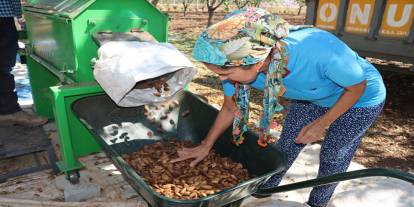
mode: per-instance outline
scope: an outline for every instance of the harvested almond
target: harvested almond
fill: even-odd
[[[181,113],[182,118],[183,117],[185,117],[189,115],[190,111],[191,110],[187,110]]]
[[[160,116],[160,119],[163,120],[167,119],[168,117],[168,116],[164,114],[165,115]]]
[[[233,186],[241,182],[252,178],[245,168],[237,169],[243,165],[233,162],[228,158],[221,157],[212,150],[204,160],[194,167],[188,167],[191,160],[182,161],[182,162],[171,163],[170,160],[177,158],[177,149],[194,146],[191,143],[182,141],[159,141],[154,144],[143,146],[139,151],[131,153],[127,155],[122,156],[137,172],[143,179],[147,183],[151,186],[154,191],[168,197],[172,198],[185,200],[192,199],[196,199],[211,195]]]
[[[161,96],[161,93],[157,91],[158,92],[154,92],[153,95],[159,97]]]

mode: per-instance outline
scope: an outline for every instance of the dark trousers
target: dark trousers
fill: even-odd
[[[339,173],[345,172],[351,162],[352,158],[366,131],[370,127],[382,110],[384,103],[378,105],[356,108],[351,108],[334,122],[329,128],[321,146],[318,177],[323,177]],[[309,102],[292,101],[288,109],[288,113],[285,119],[283,130],[280,138],[277,143],[278,148],[287,155],[288,159],[287,169],[279,174],[272,177],[265,185],[265,187],[278,186],[283,176],[305,146],[304,144],[297,144],[294,142],[302,128],[323,115],[330,109],[326,107],[321,107]],[[308,202],[309,206],[321,207],[325,207],[328,203],[338,183],[331,184],[314,187],[310,194]]]
[[[17,101],[17,95],[15,89],[15,84],[14,77],[11,73],[12,68],[16,62],[16,56],[18,48],[18,36],[13,17],[0,17],[0,113],[1,115],[14,113],[20,111],[21,109]]]

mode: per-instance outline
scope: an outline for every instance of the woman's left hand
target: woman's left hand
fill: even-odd
[[[314,142],[320,140],[323,136],[325,131],[328,127],[321,119],[317,119],[304,127],[300,132],[298,136],[295,141],[298,144],[306,144]]]

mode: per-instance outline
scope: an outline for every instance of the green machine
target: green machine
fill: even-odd
[[[104,93],[102,89],[94,79],[91,61],[97,54],[98,45],[92,36],[97,34],[124,33],[150,33],[157,41],[166,42],[168,33],[168,15],[159,11],[146,0],[31,0],[23,8],[27,24],[27,29],[29,41],[27,62],[35,106],[35,110],[38,114],[55,120],[59,136],[60,147],[62,160],[57,163],[60,170],[65,172],[71,182],[76,183],[79,178],[78,170],[84,166],[76,159],[101,150],[90,133],[73,114],[71,108],[72,103],[80,98]]]

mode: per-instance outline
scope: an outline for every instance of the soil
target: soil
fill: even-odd
[[[394,72],[381,71],[387,90],[387,98],[383,112],[367,132],[354,158],[354,161],[370,168],[381,167],[399,169],[406,172],[414,172],[414,75],[401,74]],[[190,12],[184,17],[182,13],[176,12],[170,12],[169,14],[172,18],[169,26],[170,34],[170,42],[189,56],[191,56],[191,51],[197,36],[206,27],[207,17],[207,13],[198,13]],[[211,104],[219,108],[222,103],[223,99],[220,82],[215,74],[206,69],[202,64],[195,62],[198,69],[198,73],[189,87],[191,91],[198,94],[206,99]],[[251,101],[250,124],[253,127],[258,120],[261,108],[262,96],[260,91],[253,91],[251,96],[254,99]],[[292,24],[303,24],[305,16],[280,15],[285,19]],[[216,22],[223,18],[225,13],[217,12],[212,21]],[[278,118],[283,122],[283,114],[280,114]],[[391,61],[390,65],[399,65]]]

